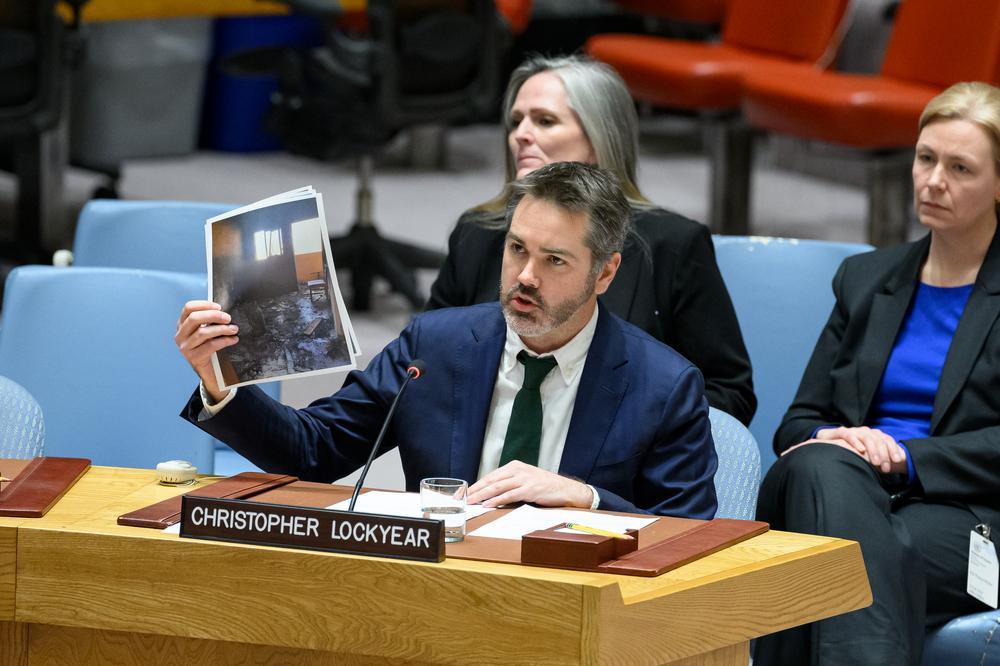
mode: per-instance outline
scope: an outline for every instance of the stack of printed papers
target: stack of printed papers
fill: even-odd
[[[354,369],[360,349],[342,297],[333,264],[321,195],[311,187],[303,187],[253,203],[206,221],[209,300],[217,302],[239,328],[238,343],[213,354],[213,364],[220,387],[227,388],[288,378]]]

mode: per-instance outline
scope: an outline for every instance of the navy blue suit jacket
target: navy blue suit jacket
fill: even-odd
[[[299,411],[275,402],[255,387],[244,387],[216,417],[198,422],[202,405],[197,390],[182,415],[268,471],[295,475],[306,480],[333,481],[363,466],[410,361],[419,358],[425,362],[425,374],[405,390],[382,447],[398,446],[408,490],[417,491],[420,479],[437,475],[476,480],[492,395],[507,330],[498,302],[440,310],[420,315],[363,370],[351,372],[340,391]],[[717,507],[713,478],[717,465],[702,377],[694,366],[670,348],[600,307],[599,319],[581,379],[559,471],[597,487],[602,509],[712,519]]]

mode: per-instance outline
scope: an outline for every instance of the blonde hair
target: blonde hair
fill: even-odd
[[[504,96],[501,121],[507,133],[511,130],[511,111],[521,86],[535,74],[551,71],[559,77],[565,87],[570,106],[576,114],[596,156],[597,165],[613,173],[617,178],[630,204],[640,207],[651,207],[650,202],[640,191],[636,182],[636,169],[638,146],[638,120],[634,104],[623,80],[610,66],[581,55],[550,57],[536,55],[530,57],[512,73]],[[516,165],[507,145],[505,133],[504,148],[506,158],[504,187],[498,195],[472,209],[481,224],[502,227],[505,208],[512,192],[511,184],[516,178]]]
[[[992,149],[995,172],[1000,176],[1000,88],[983,82],[960,82],[951,86],[935,97],[926,105],[919,119],[918,129],[923,130],[927,125],[940,120],[964,120],[979,125],[990,139]],[[1000,220],[1000,199],[995,203],[995,209],[998,220]]]

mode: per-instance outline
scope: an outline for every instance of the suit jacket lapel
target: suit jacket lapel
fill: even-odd
[[[931,422],[931,435],[935,432],[938,425],[967,379],[1000,312],[1000,233],[995,233],[971,294],[961,317],[946,358],[934,404]]]
[[[625,349],[625,340],[618,323],[604,306],[599,304],[598,322],[581,378],[559,470],[563,474],[582,479],[589,478],[599,454],[603,447],[628,385],[626,368],[628,360]]]
[[[855,422],[861,423],[867,418],[873,398],[881,379],[913,295],[920,268],[929,246],[929,235],[915,244],[905,256],[899,267],[889,278],[880,292],[874,293],[866,335],[861,344],[858,357],[858,411]]]
[[[451,476],[473,481],[477,478],[486,426],[501,356],[505,340],[506,328],[499,304],[497,302],[494,317],[488,317],[473,327],[469,339],[457,349],[455,386],[454,425],[451,446]]]

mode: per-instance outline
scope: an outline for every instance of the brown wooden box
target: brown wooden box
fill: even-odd
[[[543,530],[538,530],[523,536],[521,542],[521,563],[562,568],[585,569],[593,569],[607,561],[616,559],[636,550],[638,542],[638,530],[627,530],[634,539],[622,539],[584,533],[558,532],[566,526],[565,522]]]

